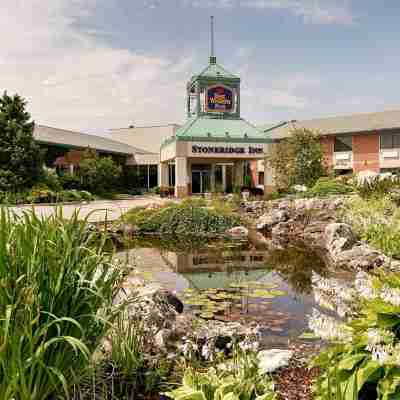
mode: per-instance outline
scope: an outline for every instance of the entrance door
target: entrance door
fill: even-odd
[[[194,194],[205,193],[211,191],[211,174],[210,167],[192,166],[192,193]]]

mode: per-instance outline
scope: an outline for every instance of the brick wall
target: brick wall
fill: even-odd
[[[333,162],[334,142],[334,136],[330,135],[331,136],[323,136],[321,139],[321,143],[323,150],[325,164],[328,169],[331,169],[333,166]]]
[[[373,134],[357,134],[353,135],[352,146],[353,144],[353,171],[358,172],[364,170],[369,170],[379,172],[380,167],[379,158],[379,136],[378,132]]]

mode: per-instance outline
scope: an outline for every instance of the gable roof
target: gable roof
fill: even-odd
[[[354,133],[368,133],[378,131],[400,128],[400,110],[387,111],[371,113],[363,113],[350,115],[299,121],[290,121],[280,124],[275,128],[268,125],[260,126],[259,129],[265,132],[269,132],[272,139],[281,139],[289,136],[292,129],[297,128],[304,128],[318,131],[323,135]]]
[[[141,154],[150,154],[150,152],[103,137],[84,133],[61,129],[40,125],[35,125],[34,133],[34,137],[37,142],[43,144],[63,146],[63,147],[80,149],[91,148],[103,152],[114,154],[126,155],[128,156],[136,153]]]
[[[269,142],[268,135],[257,128],[246,120],[240,118],[234,119],[230,119],[206,117],[193,117],[188,119],[186,123],[176,131],[175,136],[178,140],[192,139],[214,141],[252,141]]]

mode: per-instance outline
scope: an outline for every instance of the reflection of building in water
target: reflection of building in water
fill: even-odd
[[[194,253],[178,253],[176,256],[176,267],[173,272],[182,273],[199,273],[204,272],[242,270],[265,269],[266,265],[265,265],[267,254],[266,252],[256,251],[247,251],[219,253],[201,252],[202,251]]]

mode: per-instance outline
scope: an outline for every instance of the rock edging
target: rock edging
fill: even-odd
[[[301,242],[314,249],[322,251],[330,266],[335,267],[348,268],[354,270],[362,269],[369,270],[378,267],[385,267],[391,269],[400,269],[400,262],[390,258],[363,242],[359,241],[351,226],[337,221],[335,212],[343,203],[343,197],[327,198],[297,199],[293,201],[286,201],[272,202],[270,211],[257,219],[256,227],[273,245],[281,247],[293,242]]]

